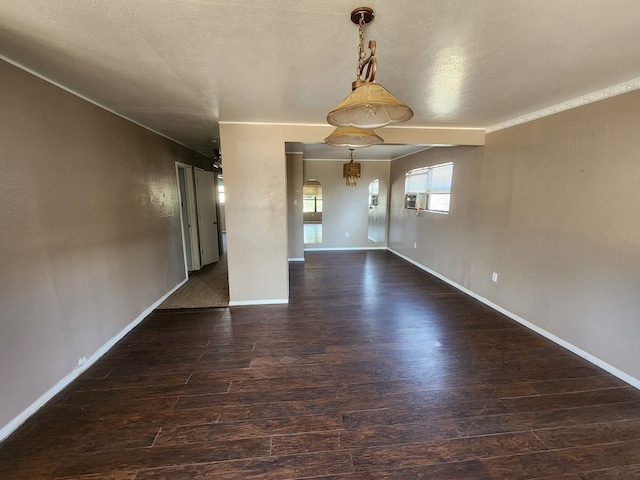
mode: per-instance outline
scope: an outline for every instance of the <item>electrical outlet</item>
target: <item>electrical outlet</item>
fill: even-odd
[[[491,278],[491,280],[495,283],[499,282],[498,281],[498,273],[494,272],[493,271]]]
[[[350,235],[349,232],[345,232],[345,237],[348,238],[349,238]]]
[[[414,249],[418,248],[417,247],[417,242],[414,242]]]

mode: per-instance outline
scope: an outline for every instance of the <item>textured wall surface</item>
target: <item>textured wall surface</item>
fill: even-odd
[[[637,347],[640,329],[640,219],[636,207],[640,202],[640,116],[640,92],[633,92],[487,135],[485,147],[435,149],[393,162],[390,247],[524,319],[636,379],[640,379],[640,358]],[[449,161],[455,162],[450,215],[411,212],[401,209],[404,172],[411,168]],[[493,271],[499,275],[497,283],[491,280]]]
[[[470,268],[474,226],[477,206],[477,193],[482,161],[482,147],[457,147],[453,148],[435,148],[392,162],[391,173],[391,191],[389,247],[427,267],[432,269],[461,285],[467,286]],[[404,209],[404,191],[406,171],[416,168],[441,164],[453,161],[453,175],[450,211],[447,215],[437,213]]]
[[[224,152],[224,176],[225,182],[230,301],[231,305],[288,302],[287,193],[287,180],[285,146],[287,142],[321,142],[334,130],[331,125],[255,124],[220,123],[221,145]],[[475,145],[484,144],[484,131],[463,129],[390,128],[385,128],[385,139],[391,143],[440,144],[458,143]],[[363,220],[366,233],[366,190],[370,181],[381,176],[373,176],[358,184],[358,188],[364,188],[364,212],[362,217],[345,217],[338,226],[342,232],[342,241],[331,243],[337,247],[362,245],[344,242],[345,226]],[[327,162],[336,164],[337,171],[331,173],[331,181],[344,183],[341,164],[337,162]],[[367,245],[365,233],[363,246]]]
[[[388,183],[390,166],[391,162],[387,161],[373,162],[361,162],[361,176],[357,181],[357,185],[348,187],[343,176],[343,166],[345,160],[340,161],[304,161],[304,174],[305,180],[316,179],[323,185],[323,226],[322,230],[323,240],[321,244],[306,245],[307,249],[320,248],[356,248],[385,247],[385,243],[375,244],[368,241],[369,185],[376,178]],[[349,237],[344,236],[348,231]]]
[[[288,220],[288,258],[293,259],[299,259],[304,258],[303,212],[303,159],[302,146],[296,144],[298,150],[296,153],[287,153],[287,200],[288,210],[287,214]],[[294,152],[295,148],[287,146]]]
[[[73,371],[83,359],[93,354],[185,278],[174,161],[191,162],[192,152],[95,106],[8,64],[0,61],[0,150],[0,386],[0,428],[10,422],[58,382]]]
[[[479,194],[470,285],[472,290],[640,380],[640,358],[637,347],[640,330],[640,220],[636,207],[640,202],[640,92],[636,91],[492,134],[487,137]],[[499,283],[492,283],[490,278],[493,271],[499,274]]]
[[[285,303],[288,299],[287,203],[285,143],[287,139],[286,130],[280,127],[265,127],[258,125],[221,125],[221,139],[224,150],[224,168],[230,304],[267,303]]]

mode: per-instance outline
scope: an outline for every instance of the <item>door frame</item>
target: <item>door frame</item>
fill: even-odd
[[[193,167],[195,189],[196,208],[198,223],[198,238],[200,250],[200,266],[203,267],[209,264],[218,262],[220,254],[219,249],[218,201],[217,194],[217,173],[197,167]],[[203,183],[211,182],[211,191],[207,188],[200,184],[201,179]],[[206,216],[211,217],[212,223],[203,221]],[[208,251],[205,255],[205,247]]]
[[[183,245],[183,253],[187,275],[189,271],[199,270],[201,268],[200,249],[198,237],[197,224],[196,201],[194,179],[193,166],[179,162],[175,162],[177,188],[180,202],[186,201],[188,219],[183,219],[182,208],[179,208],[181,225],[181,233]],[[179,176],[180,168],[184,172],[186,192],[182,192]],[[191,258],[187,258],[187,253],[186,242],[189,242],[191,254]],[[189,232],[189,239],[185,238],[184,233],[185,230]],[[183,227],[187,221],[187,229]]]

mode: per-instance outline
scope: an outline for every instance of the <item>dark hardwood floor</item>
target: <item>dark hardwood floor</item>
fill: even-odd
[[[621,480],[640,478],[640,392],[386,251],[307,253],[307,262],[291,264],[291,299],[289,305],[155,312],[0,446],[0,479],[77,479],[135,480],[250,479],[400,480],[417,479],[444,480],[535,479],[558,480]]]

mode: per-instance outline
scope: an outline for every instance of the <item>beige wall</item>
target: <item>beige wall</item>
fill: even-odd
[[[308,250],[327,248],[362,248],[385,247],[386,243],[372,243],[368,241],[367,234],[368,230],[369,196],[369,183],[376,178],[389,183],[390,161],[361,161],[361,176],[357,181],[356,186],[347,187],[343,174],[343,165],[346,160],[332,161],[310,161],[304,160],[304,180],[317,179],[323,186],[323,225],[322,230],[323,242],[318,244],[310,244],[305,246]],[[347,231],[350,237],[344,236]]]
[[[431,151],[395,162],[392,167],[393,197],[390,247],[439,273],[509,312],[618,370],[636,385],[640,385],[640,356],[637,346],[640,330],[640,218],[635,208],[640,202],[640,92],[636,91],[488,135],[485,147]],[[417,164],[439,163],[447,158],[454,161],[454,180],[451,212],[448,216],[400,211],[400,180],[405,170]],[[492,271],[498,273],[498,283],[491,282]],[[418,241],[418,249],[412,249],[413,241]]]
[[[174,161],[190,162],[192,155],[190,151],[101,109],[6,63],[0,61],[0,183],[0,424],[4,432],[35,402],[73,371],[83,359],[91,356],[185,278]]]
[[[225,185],[227,245],[230,305],[270,303],[285,303],[288,298],[288,265],[285,139],[280,131],[271,132],[256,125],[220,125],[221,145],[224,157],[224,175]]]
[[[389,247],[423,265],[440,273],[451,280],[463,286],[468,286],[473,239],[473,230],[476,218],[478,182],[481,171],[483,147],[442,147],[427,150],[392,162],[391,173],[391,190]],[[446,215],[429,212],[404,209],[404,192],[405,172],[415,168],[440,164],[453,161],[453,177],[450,213]]]
[[[640,334],[640,218],[636,208],[640,203],[640,92],[636,91],[496,133],[488,136],[480,188],[471,289],[636,378],[640,380],[640,355],[636,344]],[[499,273],[499,281],[496,285],[489,281],[492,270]]]
[[[243,124],[222,122],[220,126],[221,144],[224,160],[224,173],[226,196],[226,211],[229,277],[230,305],[274,303],[288,302],[287,188],[285,142],[321,142],[333,131],[333,127],[326,125],[310,126],[271,124]],[[484,132],[475,129],[399,128],[385,128],[384,139],[394,143],[455,143],[479,145],[484,144]]]

